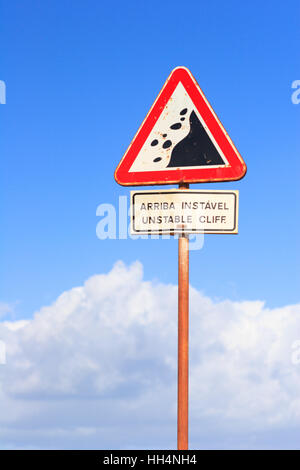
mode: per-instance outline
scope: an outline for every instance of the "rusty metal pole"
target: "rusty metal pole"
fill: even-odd
[[[189,235],[183,233],[179,235],[178,244],[178,404],[177,427],[177,446],[178,450],[188,450],[188,386],[189,364]],[[190,185],[181,183],[178,189],[188,189]]]

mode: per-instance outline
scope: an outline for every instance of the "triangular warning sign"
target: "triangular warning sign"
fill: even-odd
[[[115,172],[115,179],[119,184],[128,186],[173,184],[183,182],[189,183],[226,181],[242,179],[246,172],[246,165],[207,100],[199,86],[189,70],[183,67],[178,67],[172,71],[156,100],[118,166]]]

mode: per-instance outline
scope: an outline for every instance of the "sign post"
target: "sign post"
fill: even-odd
[[[179,189],[146,191],[131,191],[131,235],[150,234],[178,234],[178,387],[177,446],[178,450],[188,450],[189,342],[189,233],[238,234],[238,208],[239,192],[234,190],[189,190],[189,183],[233,181],[243,178],[247,170],[246,165],[195,79],[186,67],[177,67],[171,73],[116,169],[114,177],[117,183],[124,186],[134,186],[179,184]]]
[[[177,413],[177,446],[178,450],[188,450],[188,398],[189,394],[188,390],[189,380],[189,235],[184,233],[179,234],[178,245],[178,388],[177,392],[178,396],[177,404],[178,408]],[[189,185],[179,185],[179,189],[188,189]]]

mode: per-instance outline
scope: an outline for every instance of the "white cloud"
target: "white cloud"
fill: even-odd
[[[32,320],[0,323],[0,339],[6,343],[6,365],[0,368],[0,438],[4,448],[174,448],[176,439],[177,295],[176,286],[143,281],[142,265],[138,262],[128,267],[119,261],[108,274],[96,275],[87,280],[84,285],[63,293],[52,305],[43,308],[33,316]],[[266,447],[293,447],[297,441],[296,427],[300,425],[300,367],[292,363],[292,345],[300,336],[300,304],[271,310],[266,308],[263,302],[214,302],[191,287],[190,336],[190,440],[193,448]]]
[[[0,302],[0,319],[8,315],[8,314],[12,314],[14,310],[14,306],[8,303]]]

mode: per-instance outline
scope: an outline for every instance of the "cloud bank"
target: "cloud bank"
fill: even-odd
[[[6,365],[0,365],[0,440],[2,448],[74,448],[123,449],[176,448],[177,350],[177,286],[144,281],[142,265],[137,262],[128,267],[119,261],[108,274],[94,275],[82,285],[65,292],[51,305],[40,309],[30,321],[0,321],[0,339],[6,344]],[[300,402],[300,363],[293,359],[298,352],[292,349],[300,337],[300,304],[276,309],[267,309],[261,301],[238,302],[228,301],[216,302],[191,287],[190,296],[190,446],[195,449],[210,448],[299,448]]]

